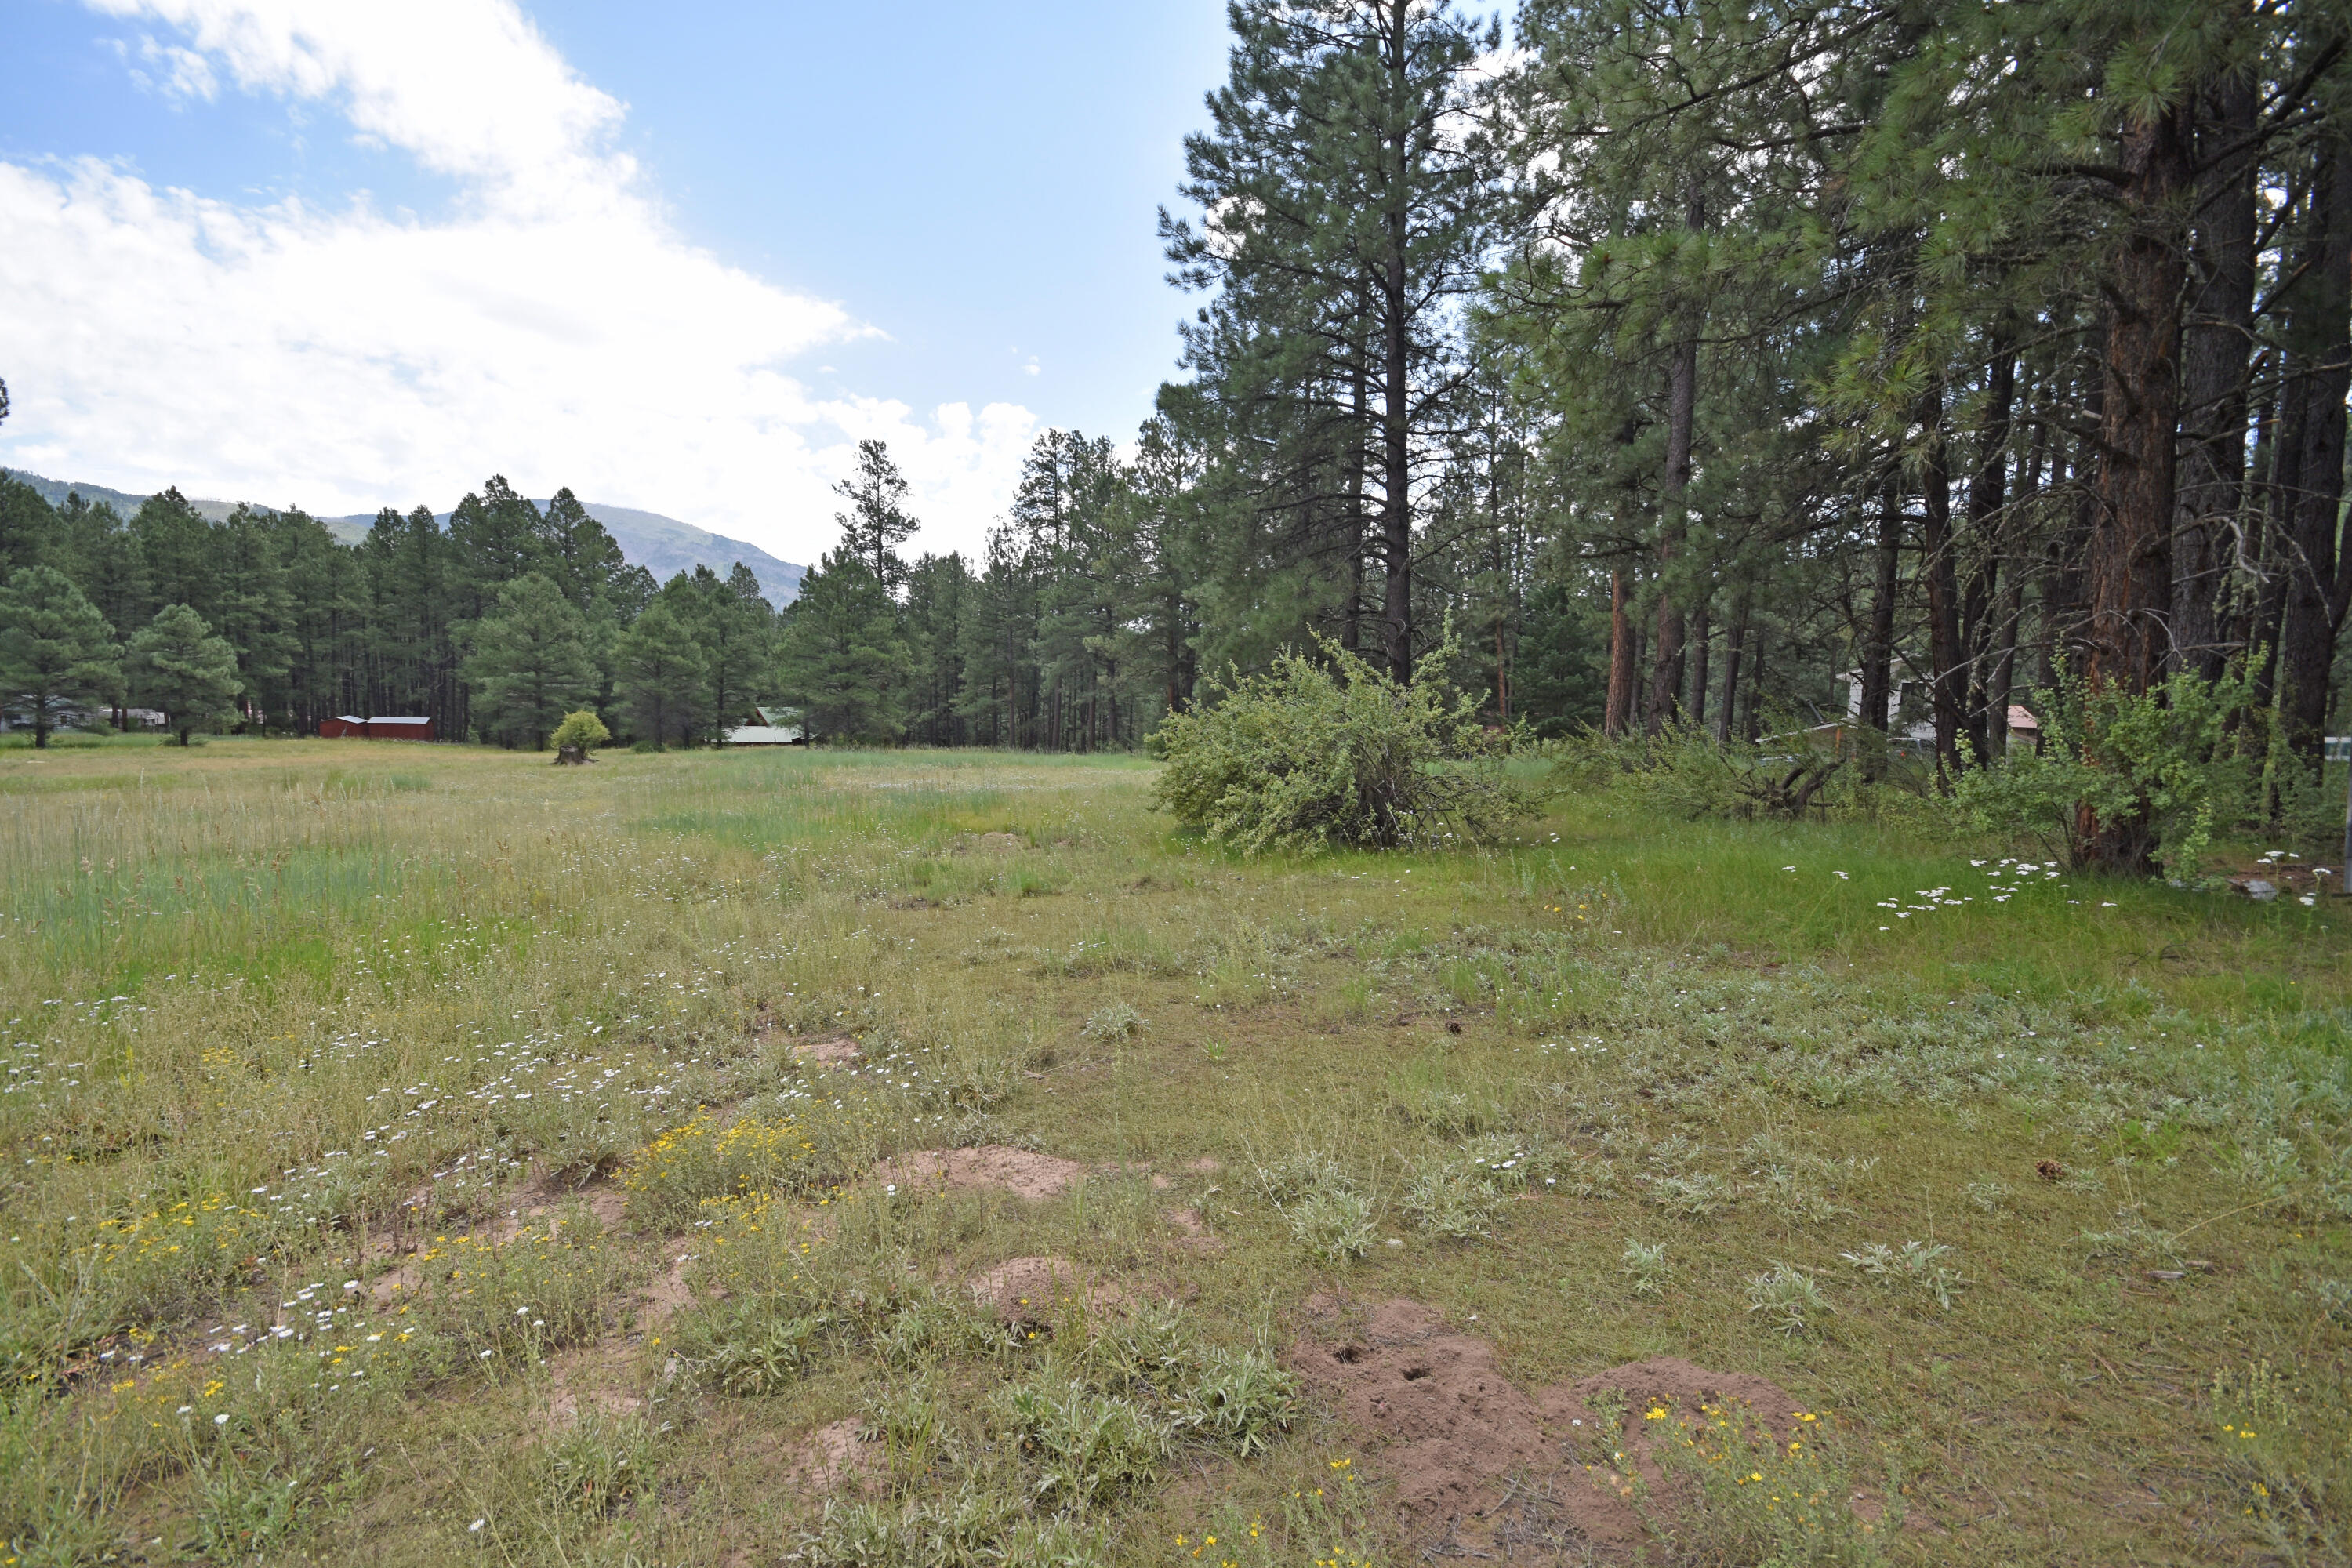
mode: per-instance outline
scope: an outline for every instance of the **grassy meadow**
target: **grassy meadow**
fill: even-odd
[[[1424,1303],[1530,1390],[1659,1355],[1769,1379],[1821,1416],[1806,1452],[1770,1443],[1643,1496],[1652,1563],[2352,1563],[2352,902],[2273,902],[2068,877],[2019,851],[1865,825],[1655,823],[1607,796],[1561,798],[1508,844],[1449,852],[1237,861],[1173,832],[1141,760],[917,752],[609,753],[577,770],[524,752],[378,742],[218,741],[186,752],[144,744],[0,750],[0,1152],[10,1171],[0,1232],[0,1566],[93,1563],[1416,1564],[1435,1525],[1393,1509],[1391,1452],[1288,1367],[1300,1337],[1396,1297]],[[915,1151],[1023,1150],[1065,1175],[1047,1196],[932,1179]],[[1589,1542],[1507,1542],[1510,1562],[1584,1562]]]

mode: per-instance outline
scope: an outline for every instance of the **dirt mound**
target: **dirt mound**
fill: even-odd
[[[825,1067],[845,1065],[861,1059],[862,1054],[856,1041],[847,1036],[837,1036],[816,1040],[793,1042],[791,1048],[795,1059]]]
[[[1047,1321],[1056,1305],[1081,1298],[1100,1300],[1108,1292],[1088,1289],[1076,1264],[1053,1255],[1011,1258],[986,1270],[967,1282],[974,1296],[992,1306],[1000,1321],[1014,1327]]]
[[[975,847],[987,852],[1003,853],[1022,850],[1027,847],[1025,840],[1020,836],[1005,832],[991,832],[979,835],[973,841]]]
[[[1086,1167],[1073,1161],[1002,1145],[986,1145],[967,1149],[916,1151],[881,1163],[872,1173],[876,1181],[905,1186],[921,1184],[960,1189],[994,1187],[1031,1200],[1058,1195],[1086,1174]]]
[[[860,1441],[858,1420],[854,1417],[836,1421],[816,1429],[789,1450],[783,1467],[786,1475],[794,1484],[822,1497],[846,1495],[866,1498],[878,1489],[880,1457],[875,1447]]]
[[[1604,1561],[1624,1561],[1654,1545],[1632,1501],[1636,1472],[1654,1489],[1661,1479],[1649,1458],[1642,1413],[1662,1399],[1678,1413],[1725,1400],[1745,1401],[1778,1434],[1784,1434],[1797,1407],[1785,1392],[1759,1376],[1717,1373],[1675,1358],[1661,1358],[1601,1372],[1567,1386],[1528,1393],[1500,1375],[1490,1343],[1451,1328],[1433,1310],[1400,1299],[1374,1308],[1358,1333],[1297,1342],[1286,1360],[1306,1380],[1335,1394],[1349,1422],[1376,1442],[1378,1469],[1392,1484],[1410,1532],[1432,1538],[1439,1554],[1513,1558],[1528,1548],[1540,1555],[1581,1552]],[[1633,1413],[1622,1446],[1602,1449],[1601,1411],[1616,1405]],[[1341,1327],[1339,1304],[1322,1300],[1309,1317],[1328,1333]]]

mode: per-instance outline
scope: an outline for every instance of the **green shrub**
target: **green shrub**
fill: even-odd
[[[1295,1374],[1278,1366],[1271,1355],[1261,1350],[1210,1350],[1177,1408],[1179,1425],[1234,1449],[1241,1458],[1267,1449],[1276,1433],[1289,1430],[1298,1407],[1299,1382]]]
[[[612,738],[609,730],[593,711],[583,710],[566,714],[551,736],[549,745],[559,750],[567,745],[576,745],[585,750],[604,744]]]
[[[1322,663],[1293,648],[1262,674],[1211,683],[1202,705],[1168,717],[1154,738],[1167,766],[1155,786],[1155,801],[1185,825],[1244,853],[1327,847],[1383,847],[1489,837],[1534,809],[1535,792],[1506,776],[1501,763],[1514,736],[1482,726],[1474,696],[1450,695],[1442,677],[1454,644],[1426,654],[1411,683],[1401,684],[1334,643],[1321,642]]]
[[[1474,1170],[1466,1168],[1449,1156],[1429,1161],[1417,1169],[1403,1198],[1403,1207],[1423,1228],[1442,1238],[1464,1241],[1486,1237],[1506,1209],[1506,1200]]]
[[[2250,805],[2256,760],[2238,754],[2224,729],[2230,714],[2246,706],[2250,693],[2242,675],[2213,682],[2182,672],[2143,695],[2093,689],[2073,678],[2036,695],[2042,738],[2039,750],[2015,746],[2000,763],[1963,773],[1956,789],[1958,803],[1985,830],[2029,838],[2077,871],[2090,865],[2108,830],[2122,826],[2131,841],[2120,858],[2126,868],[2145,858],[2177,873],[2192,866],[2209,846],[2216,823],[2233,820]]]
[[[674,1224],[694,1219],[702,1205],[809,1186],[812,1142],[805,1129],[790,1117],[766,1118],[747,1114],[723,1125],[715,1115],[706,1113],[665,1132],[633,1155],[625,1180],[633,1212],[655,1223]]]

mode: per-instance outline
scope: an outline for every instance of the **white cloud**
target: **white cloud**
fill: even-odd
[[[632,162],[609,144],[624,107],[579,78],[509,0],[408,0],[402,6],[301,4],[299,0],[89,0],[96,9],[177,30],[178,41],[142,40],[138,54],[176,95],[197,100],[228,89],[318,103],[347,119],[355,137],[404,152],[459,185],[451,216],[426,221],[356,203],[330,212],[293,200],[247,205],[151,184],[129,170],[93,160],[0,166],[0,355],[15,404],[0,461],[60,477],[347,511],[450,501],[496,470],[533,494],[567,483],[587,499],[659,510],[803,561],[832,541],[830,480],[848,470],[857,437],[886,438],[910,478],[928,546],[973,545],[1003,504],[1036,421],[1024,407],[944,405],[925,418],[887,397],[815,396],[791,372],[797,356],[874,331],[840,305],[792,294],[689,245],[667,223]]]

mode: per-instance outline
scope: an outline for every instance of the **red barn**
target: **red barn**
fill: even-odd
[[[388,717],[363,718],[347,715],[321,721],[319,732],[322,738],[371,738],[423,741],[436,740],[434,720],[429,717]]]

